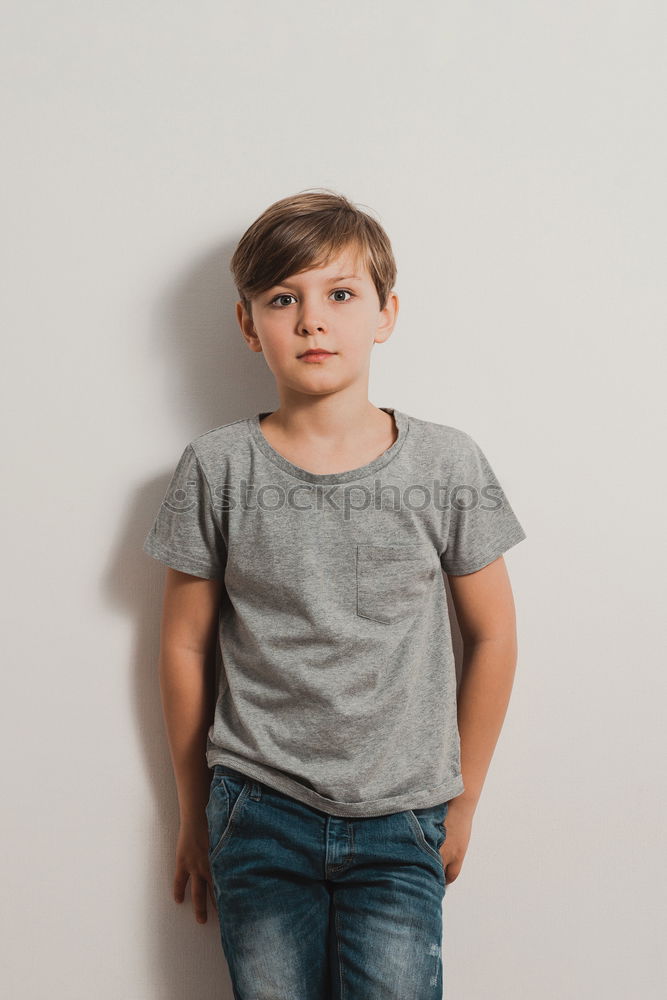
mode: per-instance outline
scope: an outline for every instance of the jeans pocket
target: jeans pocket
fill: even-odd
[[[446,828],[444,822],[448,808],[448,803],[443,803],[435,806],[406,811],[406,815],[411,826],[418,844],[430,857],[437,858],[443,868],[440,850],[446,838]]]
[[[228,841],[240,818],[243,805],[250,792],[252,784],[251,780],[238,778],[223,771],[216,765],[211,783],[209,797],[206,807],[206,813],[209,835],[209,863],[213,862]]]
[[[364,543],[357,545],[356,577],[357,595],[357,615],[383,624],[390,624],[418,614],[423,607],[423,600],[435,578],[437,570],[433,560],[433,549],[421,543],[386,545]]]

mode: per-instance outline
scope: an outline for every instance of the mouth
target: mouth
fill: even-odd
[[[335,352],[331,352],[323,350],[316,349],[314,350],[309,350],[298,356],[299,359],[312,360],[322,360],[322,359],[334,356]]]

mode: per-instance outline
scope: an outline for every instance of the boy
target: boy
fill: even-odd
[[[502,553],[526,537],[481,449],[466,432],[368,402],[369,364],[373,345],[387,341],[397,320],[396,268],[389,240],[381,226],[345,198],[326,189],[301,193],[271,205],[245,232],[230,263],[239,294],[237,320],[250,349],[263,355],[276,380],[280,408],[233,421],[195,437],[182,455],[143,549],[167,565],[160,653],[161,691],[181,810],[174,894],[181,903],[189,876],[198,921],[205,922],[207,888],[216,909],[236,1000],[323,1000],[423,1000],[442,996],[442,900],[462,868],[475,809],[507,707],[517,654],[513,598]],[[465,648],[463,677],[458,697],[443,571],[447,573]],[[217,636],[223,665],[214,714],[208,699],[207,663]]]

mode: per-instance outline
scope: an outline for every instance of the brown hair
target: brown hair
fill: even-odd
[[[292,275],[313,267],[324,266],[342,250],[350,246],[356,257],[364,262],[375,285],[381,309],[386,306],[387,297],[396,282],[397,269],[389,238],[380,223],[341,194],[326,188],[304,190],[273,203],[255,220],[242,236],[231,259],[230,266],[238,293],[245,309],[251,316],[251,299]]]

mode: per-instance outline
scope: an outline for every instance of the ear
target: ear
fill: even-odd
[[[250,349],[258,353],[262,352],[262,347],[253,323],[252,317],[245,309],[240,299],[236,304],[236,312],[237,320],[243,336]]]
[[[385,307],[380,311],[379,320],[374,339],[374,343],[382,343],[388,340],[394,328],[397,318],[400,304],[398,295],[393,291],[388,294]]]

